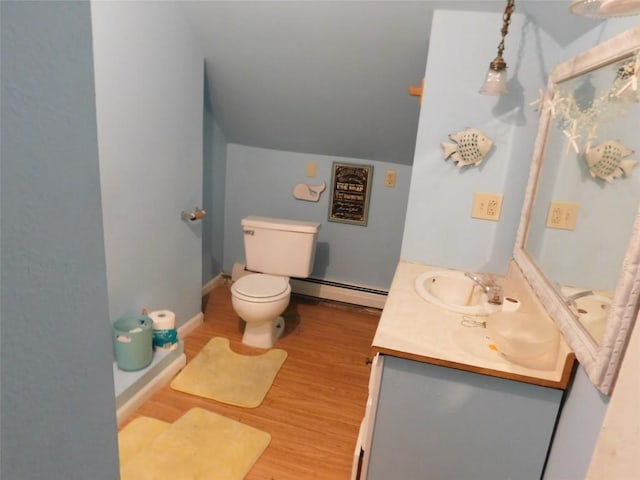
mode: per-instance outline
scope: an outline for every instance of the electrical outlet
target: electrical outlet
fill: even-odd
[[[306,172],[306,177],[314,177],[316,176],[317,168],[317,163],[314,161],[310,161],[307,163]]]
[[[571,202],[562,202],[552,201],[550,203],[546,222],[546,226],[550,228],[569,230],[574,230],[576,225],[577,217],[579,209],[579,204]]]
[[[471,215],[473,218],[498,221],[500,217],[502,204],[503,196],[499,194],[477,192],[474,196],[474,201]]]
[[[388,170],[386,173],[384,183],[385,187],[395,187],[396,181],[396,172],[392,170]]]

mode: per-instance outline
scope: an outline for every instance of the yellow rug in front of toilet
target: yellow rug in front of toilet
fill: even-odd
[[[161,425],[163,423],[147,417],[140,417],[134,420],[118,434],[119,444],[131,446],[137,439],[144,438],[143,447],[137,447],[127,455],[126,461],[121,460],[121,480],[192,480],[196,479],[239,480],[243,479],[263,453],[271,441],[271,437],[268,433],[215,413],[199,408],[192,408],[173,423]]]
[[[125,426],[118,434],[118,443],[119,459],[121,467],[125,465],[129,460],[149,446],[158,435],[171,426],[171,424],[154,418],[142,416],[135,419]]]
[[[287,357],[287,352],[280,349],[272,349],[262,354],[253,356],[243,355],[233,352],[230,348],[228,339],[220,337],[214,337],[187,365],[175,378],[171,383],[171,388],[186,393],[211,399],[224,403],[247,408],[254,408],[260,405],[268,392],[279,370]]]

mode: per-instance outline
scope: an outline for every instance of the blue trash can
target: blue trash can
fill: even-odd
[[[153,323],[152,319],[147,316],[142,315],[140,316],[125,316],[118,319],[113,325],[113,331],[116,361],[119,369],[126,371],[133,371],[142,369],[148,366],[151,362],[153,357],[152,336],[152,329]]]

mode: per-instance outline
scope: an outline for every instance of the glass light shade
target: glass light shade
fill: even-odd
[[[486,75],[485,80],[479,91],[479,93],[487,95],[503,95],[508,93],[507,84],[507,74],[506,69],[496,70],[490,67]]]
[[[577,15],[593,18],[605,18],[617,16],[624,16],[638,14],[640,13],[640,0],[573,0],[570,6],[570,11]]]

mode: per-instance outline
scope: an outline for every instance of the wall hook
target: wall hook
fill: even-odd
[[[423,95],[425,79],[423,77],[420,88],[412,85],[409,85],[408,90],[409,95],[419,97],[419,104],[420,102],[421,104]]]
[[[202,220],[206,215],[206,211],[203,209],[198,208],[200,207],[195,207],[194,211],[190,213],[189,213],[182,211],[181,214],[181,220],[186,221],[193,221]]]

